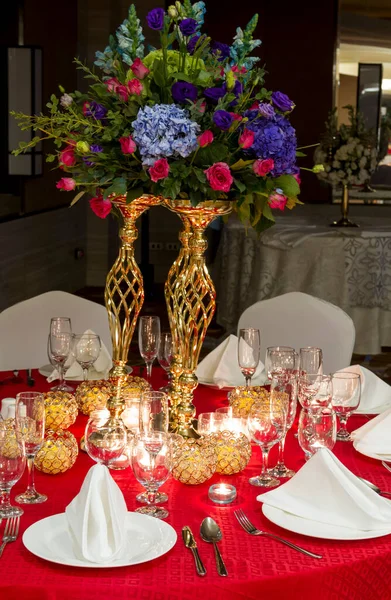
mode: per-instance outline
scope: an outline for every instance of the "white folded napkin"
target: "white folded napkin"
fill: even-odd
[[[95,563],[103,563],[110,562],[115,559],[122,558],[126,550],[126,535],[124,526],[128,511],[122,492],[111,476],[107,467],[98,463],[89,470],[79,493],[66,508],[65,512],[68,524],[75,546],[75,551],[79,558]]]
[[[352,432],[351,437],[353,438],[355,447],[358,451],[369,452],[372,454],[378,454],[380,458],[381,456],[389,457],[391,454],[391,409],[388,410],[380,414],[366,423],[361,427]]]
[[[361,378],[361,398],[359,408],[354,412],[359,413],[368,413],[375,412],[388,404],[391,406],[391,386],[378,377],[375,373],[359,365],[353,365],[337,372],[352,372],[360,374]]]
[[[220,388],[227,386],[243,386],[245,381],[238,364],[238,339],[235,335],[231,335],[204,358],[199,364],[196,371],[197,376],[201,382],[213,383]],[[252,379],[252,385],[262,385],[267,379],[263,363],[260,362]]]
[[[391,529],[391,502],[380,496],[359,479],[336,458],[331,451],[325,448],[320,448],[292,479],[275,489],[257,497],[258,501],[286,512],[309,520],[364,531],[374,531]]]
[[[97,377],[106,378],[112,366],[111,356],[101,338],[101,348],[100,353],[93,366],[95,373],[92,371],[89,378],[93,379]],[[83,378],[83,372],[82,368],[76,360],[73,360],[65,373],[65,376],[71,378]],[[58,379],[59,375],[57,369],[54,369],[47,379],[48,383]],[[94,334],[94,331],[87,329],[83,335]]]

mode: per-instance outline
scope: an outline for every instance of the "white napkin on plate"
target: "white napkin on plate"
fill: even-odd
[[[357,530],[368,531],[384,530],[391,527],[391,505],[390,501],[381,497],[353,474],[327,448],[320,448],[293,478],[274,490],[258,496],[257,500],[270,506],[278,508],[288,513],[310,520]]]
[[[372,454],[379,454],[379,458],[383,457],[389,457],[391,454],[391,409],[388,410],[380,414],[366,423],[361,427],[355,430],[351,435],[354,441],[355,448],[359,451],[368,452]]]
[[[107,467],[98,463],[89,470],[79,493],[66,508],[65,512],[67,521],[75,544],[75,549],[78,557],[95,563],[108,563],[115,559],[122,558],[126,550],[126,533],[124,527],[128,512],[122,492],[111,476]]]
[[[231,335],[204,358],[197,367],[196,374],[200,382],[213,383],[220,388],[227,386],[239,386],[244,385],[245,381],[238,364],[238,339],[236,335]],[[260,361],[252,380],[252,385],[262,385],[267,379],[263,363]]]
[[[387,407],[387,403],[391,408],[391,386],[378,377],[376,374],[362,366],[356,365],[350,366],[337,372],[354,372],[360,374],[361,378],[361,398],[359,408],[354,412],[359,413],[367,413],[376,412]]]
[[[101,349],[98,357],[93,366],[95,373],[91,373],[93,380],[97,375],[102,378],[106,378],[112,366],[111,356],[101,338]],[[83,372],[82,367],[74,359],[65,373],[66,378],[76,378],[83,379]],[[47,379],[48,383],[58,379],[59,375],[57,369],[54,369]],[[94,331],[87,329],[83,335],[94,334]]]

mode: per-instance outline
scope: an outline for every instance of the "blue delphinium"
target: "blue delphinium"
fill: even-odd
[[[258,23],[258,15],[254,15],[254,16],[247,25],[244,31],[239,27],[237,29],[233,44],[231,45],[230,54],[234,64],[244,66],[247,70],[251,70],[255,63],[260,60],[259,57],[252,57],[248,56],[253,52],[253,50],[261,45],[261,41],[257,39],[253,39],[252,35]]]
[[[199,31],[204,23],[204,16],[206,11],[205,2],[201,1],[196,2],[192,5],[191,0],[184,0],[182,7],[182,13],[185,18],[190,18],[194,19],[197,23],[197,31]]]
[[[252,147],[248,151],[249,155],[264,159],[271,158],[274,160],[274,168],[270,175],[276,177],[283,174],[295,174],[298,170],[296,166],[296,153],[297,143],[295,130],[287,119],[281,115],[276,114],[271,118],[266,118],[259,115],[258,111],[254,110],[249,110],[243,115],[249,119],[246,123],[246,128],[254,132],[255,136]]]
[[[175,105],[157,104],[151,107],[149,105],[139,109],[137,116],[132,125],[134,129],[134,133],[133,137],[138,146],[144,165],[153,165],[156,160],[163,157],[178,156],[187,157],[198,147],[197,136],[199,132],[199,125],[190,119],[188,111]]]

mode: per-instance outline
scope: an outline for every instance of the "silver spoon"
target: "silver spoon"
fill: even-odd
[[[227,576],[228,574],[227,570],[224,563],[217,545],[217,542],[221,541],[222,537],[222,533],[217,523],[210,517],[206,517],[202,522],[200,530],[200,534],[202,539],[207,542],[213,544],[218,574],[221,576]]]
[[[378,487],[374,484],[363,478],[359,477],[358,478],[377,493],[380,495],[386,495],[391,496],[391,492],[383,491]]]

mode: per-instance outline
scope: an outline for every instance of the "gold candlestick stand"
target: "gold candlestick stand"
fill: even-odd
[[[341,205],[342,218],[341,219],[330,224],[331,227],[358,227],[360,226],[353,222],[348,219],[349,205],[349,189],[347,185],[343,185],[343,191]]]

